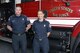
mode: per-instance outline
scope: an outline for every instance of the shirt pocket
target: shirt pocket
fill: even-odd
[[[19,20],[20,25],[21,24],[25,24],[26,23],[24,19],[20,19],[22,20]]]
[[[12,20],[12,25],[13,25],[17,24],[17,21],[16,20]]]

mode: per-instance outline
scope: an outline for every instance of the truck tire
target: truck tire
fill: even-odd
[[[76,50],[80,42],[80,33],[79,33],[76,39],[72,49],[72,53],[76,53]],[[80,52],[79,51],[79,53],[80,53]]]

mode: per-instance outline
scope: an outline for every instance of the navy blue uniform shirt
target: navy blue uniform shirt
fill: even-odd
[[[28,24],[30,24],[30,22],[26,16],[22,15],[19,16],[13,15],[9,17],[8,21],[8,25],[11,26],[13,31],[11,32],[16,33],[24,33]]]
[[[33,26],[33,30],[35,33],[35,38],[43,39],[43,38],[47,37],[47,33],[50,32],[51,32],[50,23],[49,22],[45,20],[41,22],[39,20],[35,20],[37,21],[34,21]]]

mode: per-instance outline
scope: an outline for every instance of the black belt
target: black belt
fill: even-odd
[[[38,38],[34,38],[37,40],[42,41],[44,39]]]
[[[19,36],[25,34],[25,32],[23,33],[12,33]]]
[[[43,37],[45,38],[34,38],[36,39],[40,41],[41,41],[47,37]]]

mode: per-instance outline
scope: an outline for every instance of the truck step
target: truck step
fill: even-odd
[[[0,40],[5,41],[11,43],[12,43],[12,39],[10,38],[5,37],[1,36],[0,35]]]

